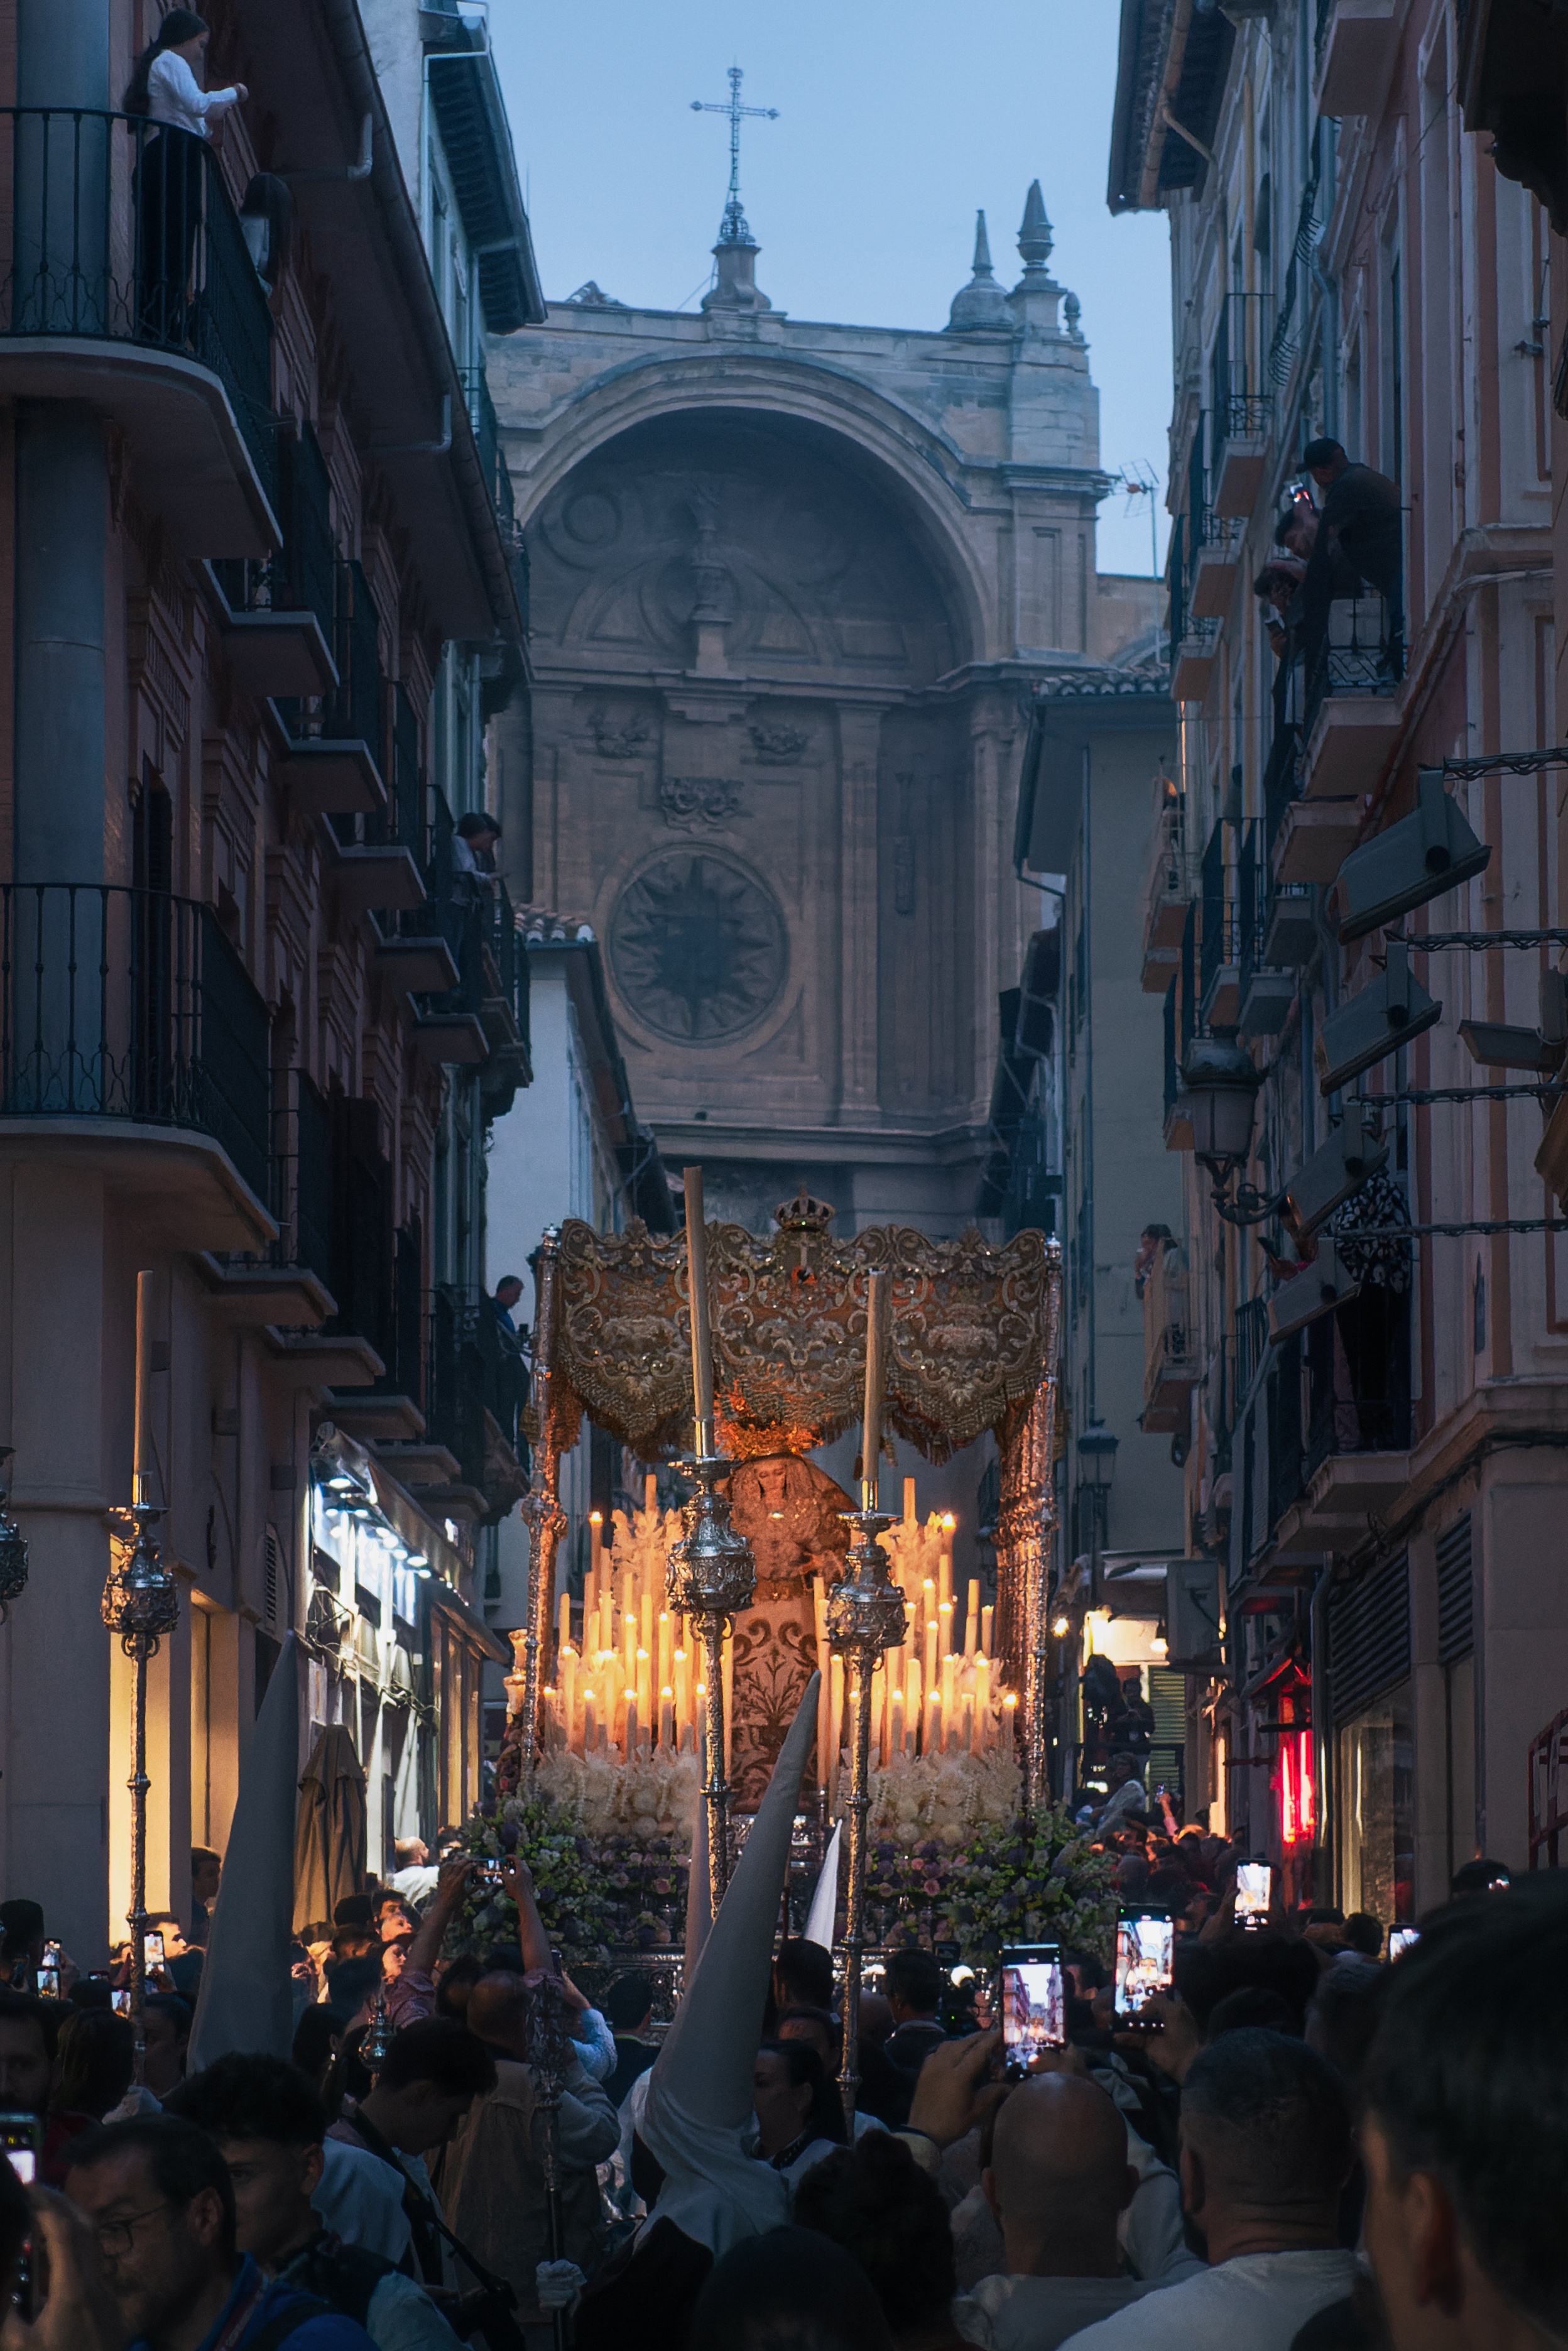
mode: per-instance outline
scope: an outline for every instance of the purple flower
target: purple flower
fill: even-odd
[[[934,1876],[927,1876],[923,1882],[922,1890],[929,1896],[935,1897],[941,1893],[940,1882]]]

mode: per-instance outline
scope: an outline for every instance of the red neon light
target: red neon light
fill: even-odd
[[[1311,1731],[1286,1733],[1281,1743],[1279,1783],[1281,1838],[1285,1846],[1311,1840],[1317,1823]]]

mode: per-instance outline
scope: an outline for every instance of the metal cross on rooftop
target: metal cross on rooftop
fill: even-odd
[[[728,116],[730,123],[730,148],[731,157],[728,193],[718,243],[727,245],[750,245],[753,240],[741,206],[738,182],[740,124],[743,117],[773,120],[778,119],[778,110],[742,105],[740,96],[744,70],[734,65],[728,69],[731,95],[727,103],[691,101],[693,111],[712,111]]]

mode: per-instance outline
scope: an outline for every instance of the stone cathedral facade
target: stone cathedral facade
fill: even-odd
[[[1097,572],[1095,511],[1109,489],[1079,302],[1051,277],[1051,233],[1036,183],[1019,239],[1023,274],[1010,293],[995,281],[980,221],[973,277],[938,332],[800,322],[772,308],[755,283],[758,249],[737,205],[721,235],[715,285],[696,315],[628,308],[588,284],[536,328],[492,343],[489,374],[531,568],[532,707],[499,723],[493,781],[513,893],[591,925],[601,946],[632,1092],[671,1164],[705,1163],[710,1212],[759,1227],[799,1185],[836,1203],[841,1230],[891,1218],[950,1235],[972,1219],[998,1038],[998,992],[1013,987],[1042,902],[1011,876],[1011,814],[1031,688],[1049,674],[1142,666],[1155,658],[1155,581]]]

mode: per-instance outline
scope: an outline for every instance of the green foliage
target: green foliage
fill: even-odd
[[[928,1927],[933,1942],[956,1944],[963,1959],[978,1970],[991,1967],[1006,1944],[1052,1941],[1091,1953],[1109,1965],[1113,1953],[1116,1908],[1111,1858],[1090,1850],[1089,1836],[1060,1808],[1042,1804],[1031,1817],[983,1825],[955,1849],[933,1839],[905,1849],[885,1839],[873,1845],[868,1857],[868,1895],[875,1923],[887,1939]]]

